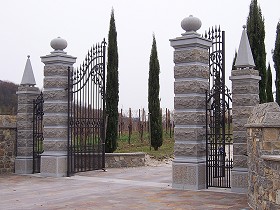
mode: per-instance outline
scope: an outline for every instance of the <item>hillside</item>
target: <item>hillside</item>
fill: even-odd
[[[17,112],[17,97],[16,92],[18,88],[18,85],[11,82],[5,81],[1,81],[0,79],[0,113],[1,115],[6,114],[16,114]]]

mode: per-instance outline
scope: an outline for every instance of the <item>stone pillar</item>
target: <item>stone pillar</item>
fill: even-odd
[[[17,152],[15,162],[15,174],[31,174],[33,171],[33,100],[37,98],[40,93],[39,89],[33,86],[36,84],[33,73],[30,60],[28,56],[22,80],[17,92],[18,98],[17,123]]]
[[[232,109],[233,131],[233,165],[231,181],[232,191],[235,192],[239,192],[243,193],[247,192],[248,182],[247,149],[247,137],[245,125],[255,105],[259,104],[259,81],[260,79],[258,70],[250,69],[239,69],[237,70],[232,70],[230,79],[232,82]]]
[[[41,57],[41,61],[45,64],[44,71],[44,92],[43,90],[44,101],[44,151],[41,157],[41,175],[46,176],[59,177],[67,175],[67,134],[68,124],[67,120],[68,116],[68,96],[67,92],[68,82],[68,67],[72,68],[74,63],[76,62],[76,58],[66,54],[63,50],[67,47],[67,42],[61,38],[56,38],[51,41],[51,46],[54,50],[51,54]]]
[[[233,192],[246,193],[248,185],[248,176],[247,153],[247,138],[245,125],[255,105],[259,104],[259,79],[260,81],[259,71],[253,69],[255,65],[246,31],[246,26],[243,26],[244,30],[243,30],[240,43],[236,60],[235,66],[238,70],[232,70],[230,79],[232,82],[232,108],[233,130],[233,166],[231,180],[231,188]]]
[[[173,172],[173,180],[172,187],[178,189],[204,189],[206,186],[206,150],[205,127],[205,93],[209,86],[208,77],[209,79],[209,54],[208,49],[213,43],[209,40],[201,37],[201,35],[195,32],[201,27],[201,21],[197,18],[190,16],[182,21],[181,25],[186,32],[180,37],[170,40],[171,46],[175,49],[174,56],[174,61],[175,65],[174,70],[174,75],[175,79],[174,86],[174,91],[175,95],[174,102],[174,124],[175,122],[174,135],[175,140],[174,153],[175,157],[172,164]]]

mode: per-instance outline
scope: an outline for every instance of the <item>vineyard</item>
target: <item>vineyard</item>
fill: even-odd
[[[174,146],[174,127],[173,112],[166,108],[162,113],[163,138],[163,144],[158,151],[154,151],[150,146],[149,123],[149,116],[148,111],[143,109],[133,110],[125,110],[121,109],[119,112],[119,123],[118,127],[119,129],[119,133],[118,147],[116,152],[144,152],[157,159],[164,159],[169,158],[173,156]]]

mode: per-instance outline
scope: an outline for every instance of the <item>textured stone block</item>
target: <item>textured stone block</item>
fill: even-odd
[[[252,81],[248,81],[248,79],[245,83],[244,80],[239,80],[241,81],[234,81],[234,85],[232,87],[232,94],[258,94],[259,92],[259,84],[257,80]]]
[[[250,75],[259,76],[259,72],[258,70],[250,69],[240,69],[236,70],[232,70],[231,73],[232,76],[239,76]]]
[[[176,189],[190,190],[194,190],[205,189],[206,185],[205,180],[206,180],[205,173],[205,167],[206,167],[204,163],[200,164],[180,163],[174,163],[173,161],[172,170],[172,179],[173,177],[172,187]]]
[[[247,165],[248,161],[247,162],[248,157],[245,155],[235,155],[234,153],[233,162],[233,167],[243,168],[247,168],[248,167],[248,163]]]
[[[47,126],[58,126],[56,125],[68,126],[68,117],[66,112],[64,115],[60,114],[46,115],[44,117],[44,125]]]
[[[174,119],[175,125],[205,125],[205,112],[201,112],[197,111],[198,112],[175,112],[174,115]]]
[[[38,96],[40,94],[39,90],[36,95],[36,93],[32,93],[28,94],[21,93],[19,94],[18,92],[18,104],[33,104],[33,100],[35,100]]]
[[[174,155],[176,156],[180,156],[197,157],[201,157],[205,156],[206,152],[206,143],[197,143],[179,142],[175,142],[174,149]]]
[[[205,96],[201,96],[203,95],[199,96],[195,96],[179,97],[175,97],[174,100],[174,106],[175,110],[182,109],[205,109]]]
[[[67,176],[67,156],[44,156],[44,154],[41,158],[41,175],[43,176],[58,177],[62,177]]]
[[[240,106],[254,106],[258,104],[259,104],[259,98],[258,94],[236,94],[232,96],[233,104],[232,102],[233,106],[232,104],[233,107]]]
[[[30,140],[28,139],[32,140],[33,138],[33,129],[29,129],[31,130],[19,130],[17,131],[17,135],[18,141],[22,139],[26,140]]]
[[[205,128],[181,128],[175,127],[174,130],[174,137],[175,141],[189,141],[187,140],[196,141],[205,141],[206,137],[205,130]]]
[[[18,104],[18,110],[17,108],[18,113],[28,113],[33,114],[33,104]]]
[[[68,86],[68,77],[66,76],[61,77],[61,76],[59,77],[45,77],[44,80],[44,88],[67,88]]]
[[[67,136],[68,128],[66,127],[49,127],[45,126],[44,129],[44,138],[67,138]]]
[[[188,94],[193,93],[204,94],[205,96],[205,93],[209,86],[208,81],[194,80],[189,80],[187,81],[180,81],[174,82],[174,93],[177,94]]]
[[[245,130],[241,131],[233,130],[233,135],[234,143],[246,143],[247,141],[247,132]]]
[[[45,139],[44,142],[44,151],[67,151],[67,140],[51,140]]]
[[[52,103],[44,103],[44,112],[47,113],[68,113],[68,103],[66,100],[65,102],[61,101],[62,102]]]
[[[51,90],[53,91],[45,90],[44,93],[44,100],[47,101],[57,100],[62,101],[68,101],[68,96],[67,98],[68,92],[64,89],[60,89],[56,90]]]
[[[234,108],[233,106],[232,114],[233,118],[238,119],[244,119],[244,118],[248,119],[253,109],[253,106],[235,106]]]
[[[279,128],[264,128],[263,131],[263,141],[269,142],[274,141],[278,141],[279,139]]]
[[[174,54],[174,62],[175,64],[182,63],[198,62],[208,64],[209,62],[209,54],[207,49],[197,48],[192,48],[188,49],[179,51],[175,51]]]
[[[18,145],[17,150],[17,156],[33,156],[33,147],[25,147],[27,146],[19,147]]]
[[[245,155],[246,157],[247,153],[247,142],[241,143],[235,143],[234,141],[233,148],[233,154],[236,155]]]
[[[44,76],[64,76],[68,77],[68,67],[64,65],[46,65],[44,68]]]
[[[244,126],[247,122],[247,118],[243,119],[239,118],[233,118],[232,122],[233,130],[236,131],[245,131],[246,133],[246,127]]]
[[[201,78],[208,79],[209,77],[209,69],[208,65],[207,65],[190,64],[186,65],[175,65],[174,70],[174,77],[175,79],[184,78]]]
[[[31,156],[29,157],[17,157],[15,160],[15,173],[18,174],[32,174],[33,172],[33,157]]]
[[[17,129],[20,130],[32,130],[33,128],[33,124],[32,120],[30,121],[19,121],[18,119],[17,124]]]
[[[233,169],[231,176],[231,191],[237,193],[246,193],[248,190],[248,172],[244,172],[234,171]]]

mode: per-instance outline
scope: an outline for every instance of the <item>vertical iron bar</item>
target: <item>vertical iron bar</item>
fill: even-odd
[[[106,96],[106,77],[105,79],[106,73],[105,74],[106,68],[106,46],[105,37],[102,43],[103,45],[103,77],[103,83],[102,81],[103,87],[103,119],[103,124],[104,128],[103,130],[102,151],[102,168],[105,169],[105,136],[106,130],[104,129],[108,126],[104,124],[106,123],[106,124],[108,123],[104,120],[106,115],[106,100],[105,102]]]

